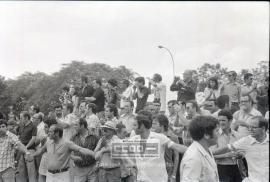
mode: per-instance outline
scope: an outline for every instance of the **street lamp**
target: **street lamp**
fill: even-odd
[[[167,48],[163,46],[159,45],[158,48],[162,49],[162,48],[168,51],[171,57],[171,58],[173,65],[173,77],[175,77],[175,70],[174,65],[174,61],[171,51]]]

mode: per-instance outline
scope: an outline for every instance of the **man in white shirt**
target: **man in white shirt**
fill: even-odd
[[[100,121],[97,115],[96,114],[96,105],[93,103],[88,103],[86,106],[86,119],[89,131],[94,133],[95,135],[99,136],[100,134]]]
[[[75,125],[78,120],[77,116],[73,113],[73,105],[71,104],[67,104],[66,107],[67,113],[68,113],[64,118],[61,122],[61,120],[57,120],[57,122],[59,125],[63,130],[63,138],[64,138],[69,141],[70,140],[72,136],[76,134]]]
[[[249,135],[250,134],[248,130],[248,125],[247,121],[254,116],[262,116],[260,112],[252,106],[252,98],[249,96],[244,96],[240,98],[240,110],[235,112],[233,115],[232,129],[237,131],[239,133],[239,137],[244,137]]]
[[[216,163],[212,153],[208,148],[217,144],[218,123],[217,119],[211,116],[198,116],[193,118],[189,126],[189,131],[192,138],[193,142],[189,147],[185,153],[182,159],[180,167],[180,182],[218,182],[219,180],[218,172]]]
[[[133,90],[131,85],[130,87],[130,82],[127,80],[125,79],[121,82],[120,87],[124,90],[121,95],[120,93],[119,95],[121,99],[120,102],[120,108],[123,108],[124,107],[124,103],[128,101],[132,101]]]
[[[159,157],[147,157],[144,155],[146,151],[143,151],[141,157],[136,156],[136,162],[138,170],[137,181],[140,182],[167,182],[168,180],[164,156],[165,148],[167,147],[171,149],[175,150],[180,153],[185,153],[186,147],[182,145],[175,143],[166,136],[165,135],[150,131],[152,124],[152,118],[151,114],[147,111],[141,110],[136,117],[136,120],[138,124],[138,128],[135,129],[135,133],[138,134],[131,138],[131,141],[140,141],[140,143],[144,149],[150,144],[156,143],[159,147]]]
[[[215,154],[221,154],[226,153],[230,151],[237,151],[239,150],[244,152],[247,161],[248,167],[248,177],[243,180],[243,182],[269,182],[269,135],[267,134],[268,126],[268,121],[263,118],[264,117],[259,116],[255,116],[249,120],[248,125],[249,130],[251,135],[244,137],[237,141],[232,144],[229,144],[225,147],[220,148],[212,152]]]
[[[149,79],[149,91],[150,89],[152,94],[154,94],[154,101],[156,101],[160,103],[161,105],[160,109],[160,113],[165,114],[166,108],[166,85],[162,82],[162,78],[160,74],[154,74],[152,79]],[[151,89],[151,86],[152,84],[153,88]]]
[[[130,135],[130,134],[133,129],[133,124],[135,121],[135,115],[133,113],[134,105],[133,101],[127,101],[123,103],[124,110],[123,108],[123,114],[120,116],[119,121],[120,122],[126,126],[126,130],[129,135]]]
[[[252,103],[255,108],[257,108],[257,84],[255,83],[253,83],[253,74],[249,73],[246,73],[244,76],[244,83],[241,87],[241,95],[244,96],[250,96],[252,99]]]

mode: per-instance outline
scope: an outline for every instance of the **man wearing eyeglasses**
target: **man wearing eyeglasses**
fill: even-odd
[[[252,98],[249,96],[245,96],[240,98],[240,110],[235,112],[233,115],[232,129],[237,131],[240,137],[248,136],[250,134],[248,130],[248,125],[247,121],[254,116],[262,116],[261,113],[252,106]]]
[[[250,135],[242,138],[232,144],[229,144],[225,147],[220,148],[212,152],[215,155],[222,154],[231,151],[235,151],[239,150],[243,151],[248,165],[248,172],[249,176],[242,181],[245,182],[269,182],[269,136],[267,132],[269,124],[267,120],[260,116],[255,116],[250,119],[248,123],[248,128],[250,132]]]

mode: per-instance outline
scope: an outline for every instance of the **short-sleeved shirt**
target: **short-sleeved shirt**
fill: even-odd
[[[69,125],[68,127],[63,130],[63,138],[67,139],[65,140],[70,140],[73,135],[75,135],[76,131],[74,127],[76,123],[78,120],[77,116],[73,113],[68,114],[64,119],[63,122]]]
[[[160,82],[161,83],[156,83],[157,86],[153,88],[154,94],[154,98],[160,101],[161,106],[160,107],[160,111],[165,111],[166,109],[166,85],[164,83]]]
[[[120,119],[119,117],[119,122],[122,122],[126,127],[128,133],[132,133],[131,132],[133,129],[133,125],[135,121],[135,115],[131,114],[129,115],[123,114],[125,115],[121,115]]]
[[[11,167],[12,168],[14,168],[14,161],[15,145],[19,143],[19,140],[17,136],[10,132],[7,132],[5,137],[1,138],[0,139],[0,172],[1,172]]]
[[[132,87],[127,87],[129,88],[125,88],[127,89],[122,93],[123,97],[121,98],[120,107],[121,108],[123,108],[125,103],[125,102],[130,101],[132,101],[132,97],[133,91]]]
[[[163,134],[158,133],[154,132],[150,132],[147,142],[159,142],[160,149],[160,153],[158,158],[154,158],[148,157],[150,158],[142,157],[136,157],[136,162],[138,170],[138,172],[137,179],[142,181],[153,182],[167,182],[168,180],[168,175],[166,169],[166,165],[164,156],[165,152],[165,148],[173,143],[173,141]],[[137,140],[135,141],[141,140],[141,136],[139,135],[135,135],[129,140]]]
[[[231,131],[228,135],[224,133],[222,129],[220,128],[218,132],[218,136],[217,145],[211,147],[212,149],[216,148],[220,148],[225,147],[229,144],[231,144],[239,139],[238,133],[232,130]],[[216,163],[220,165],[236,165],[236,159],[235,161],[232,157],[228,158],[216,159]]]
[[[96,88],[94,93],[93,96],[96,100],[95,99],[94,104],[96,104],[97,108],[96,107],[96,112],[99,112],[104,111],[105,99],[104,91],[100,88]]]
[[[26,125],[25,126],[22,122],[19,126],[19,138],[22,143],[22,144],[27,145],[32,138],[33,136],[37,136],[37,127],[31,122],[30,122]],[[29,146],[29,149],[33,149],[36,147],[34,146]]]
[[[244,121],[247,123],[248,123],[249,119],[250,119],[255,116],[262,116],[260,112],[254,108],[252,108],[252,109],[249,113],[245,113],[244,111],[240,109],[240,110],[235,112],[233,115],[233,120],[232,124],[234,124],[237,120]],[[250,134],[247,127],[239,126],[237,131],[240,137],[248,136]]]
[[[235,83],[230,83],[224,84],[222,88],[221,89],[221,95],[228,95],[230,99],[230,102],[234,102],[239,103],[240,101],[241,91],[241,87],[238,83],[234,82]]]
[[[73,148],[77,148],[77,152],[79,149],[79,147],[72,142],[64,139],[60,139],[59,142],[60,143],[55,144],[53,140],[47,140],[46,144],[47,154],[47,158],[49,159],[47,162],[47,166],[48,170],[53,170],[64,169],[69,167],[70,156],[71,152],[71,145]]]
[[[149,94],[149,89],[147,87],[143,86],[141,89],[140,87],[138,91],[137,89],[137,93],[135,95],[135,99],[137,99],[137,106],[135,111],[136,113],[141,110],[143,110],[144,107],[147,101]]]
[[[242,95],[246,94],[251,91],[252,89],[253,91],[248,95],[252,98],[253,103],[257,103],[257,90],[254,90],[253,89],[253,87],[251,84],[250,86],[245,84],[241,86],[241,95],[244,96]]]
[[[269,136],[268,133],[264,141],[260,143],[256,139],[251,136],[250,135],[240,139],[232,144],[232,147],[238,150],[244,150],[245,154],[245,157],[247,161],[248,167],[248,172],[249,176],[248,178],[250,182],[268,182],[269,180]]]

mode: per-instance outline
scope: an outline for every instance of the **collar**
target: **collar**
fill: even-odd
[[[237,133],[233,130],[230,129],[230,131],[229,135],[234,136],[232,137],[236,137],[236,135]],[[221,128],[219,128],[218,132],[220,135],[225,134]]]
[[[254,138],[250,136],[252,138],[251,143],[251,144],[255,144],[255,143],[259,144],[263,144],[269,142],[269,134],[266,133],[266,137],[264,141],[263,142],[259,142]]]

